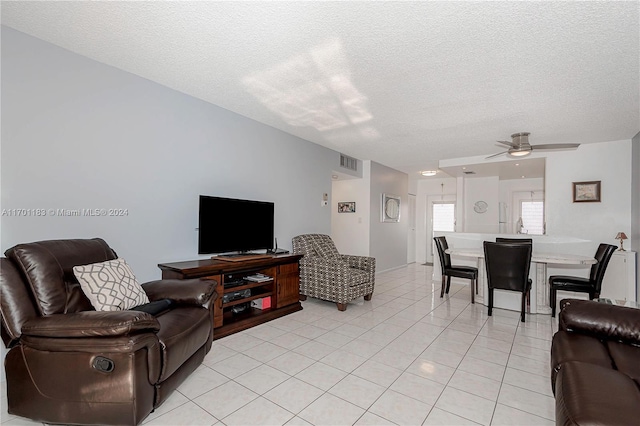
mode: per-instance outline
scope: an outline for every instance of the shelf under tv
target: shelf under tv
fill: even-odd
[[[229,307],[248,302],[258,299],[271,296],[273,295],[273,291],[263,291],[265,292],[261,292],[254,294],[251,295],[251,296],[227,302],[223,302],[223,308]]]
[[[238,291],[241,291],[246,289],[250,289],[258,287],[261,287],[265,285],[272,284],[274,280],[268,280],[270,281],[262,282],[246,282],[246,284],[233,286],[234,287],[224,287],[224,294],[231,293]]]
[[[261,258],[253,258],[235,262],[226,262],[218,258],[159,264],[163,279],[181,279],[200,278],[217,280],[216,292],[219,294],[214,307],[214,339],[218,339],[254,326],[286,315],[301,310],[302,306],[299,300],[299,271],[298,262],[302,255],[257,255]],[[271,297],[271,307],[263,310],[252,307],[243,312],[234,314],[230,308],[234,306],[266,297]],[[260,273],[271,277],[269,281],[257,282],[248,282],[237,286],[237,278]],[[252,290],[251,296],[223,303],[223,295],[248,289]],[[236,285],[225,288],[225,278]]]

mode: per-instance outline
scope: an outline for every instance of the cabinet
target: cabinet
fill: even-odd
[[[600,297],[605,298],[620,300],[637,301],[636,292],[636,252],[630,251],[615,251],[611,258],[604,275]]]
[[[209,259],[159,264],[163,279],[189,279],[193,278],[212,279],[217,282],[216,290],[218,294],[214,308],[214,340],[303,309],[299,299],[299,269],[298,262],[302,255],[274,255],[255,258],[248,256],[246,260],[229,261],[225,260]],[[248,306],[254,300],[270,298],[271,306],[265,309]],[[253,282],[245,278],[256,274],[263,274],[271,279],[258,282]]]
[[[288,264],[280,265],[277,268],[278,270],[276,274],[277,278],[276,289],[277,294],[276,301],[276,308],[281,308],[297,302],[299,302],[299,267],[297,262]]]

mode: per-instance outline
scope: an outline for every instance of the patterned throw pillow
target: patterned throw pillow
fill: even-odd
[[[113,311],[126,310],[149,302],[148,297],[136,279],[131,269],[124,259],[119,259],[98,263],[73,267],[74,274],[78,280],[84,293],[97,311]]]

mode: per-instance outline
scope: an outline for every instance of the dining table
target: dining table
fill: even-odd
[[[529,276],[532,280],[531,294],[527,307],[527,313],[551,314],[550,299],[550,290],[548,282],[547,265],[575,265],[589,267],[598,261],[591,256],[572,254],[538,252],[533,251],[531,261],[532,265]],[[484,250],[475,248],[458,248],[452,247],[446,250],[450,256],[475,260],[478,270],[478,279],[476,301],[486,305],[484,298],[488,293],[488,285],[484,260]],[[494,299],[494,307],[520,311],[520,296],[508,291],[495,290]]]

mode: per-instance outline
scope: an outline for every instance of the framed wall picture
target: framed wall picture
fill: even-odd
[[[601,202],[601,181],[589,181],[587,182],[573,182],[573,202]]]
[[[381,222],[399,222],[400,218],[400,206],[401,199],[399,196],[388,194],[383,193],[381,200]]]
[[[354,213],[356,210],[356,203],[354,202],[338,202],[338,213]]]

